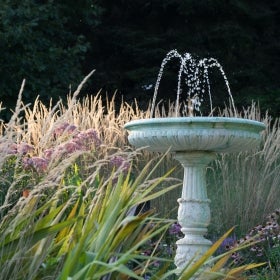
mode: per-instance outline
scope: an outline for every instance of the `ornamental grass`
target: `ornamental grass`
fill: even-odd
[[[100,93],[78,100],[79,91],[90,75],[89,74],[73,94],[69,94],[67,102],[45,105],[38,98],[33,105],[25,105],[22,99],[24,82],[20,91],[16,107],[9,122],[0,124],[0,218],[0,279],[103,279],[188,279],[198,274],[203,279],[226,279],[231,276],[243,275],[245,271],[259,265],[252,263],[233,268],[226,266],[229,256],[241,247],[235,247],[219,256],[211,257],[230,233],[229,231],[201,258],[188,265],[184,271],[178,272],[173,265],[174,243],[166,252],[166,237],[177,221],[173,218],[177,209],[176,200],[180,195],[182,172],[180,167],[170,154],[162,155],[134,149],[127,144],[127,133],[123,128],[124,124],[133,119],[149,117],[149,110],[141,111],[136,104],[122,103],[117,110],[113,99],[104,101]],[[245,169],[245,163],[226,156],[219,157],[210,170],[217,169],[218,175],[210,172],[209,182],[215,185],[210,191],[212,193],[213,220],[215,228],[211,229],[213,233],[218,234],[235,224],[241,225],[245,221],[244,210],[236,211],[236,220],[229,216],[236,202],[233,198],[238,187],[240,192],[247,188],[252,191],[255,187],[261,199],[256,202],[265,206],[262,211],[256,211],[256,206],[249,203],[251,197],[244,195],[242,202],[238,201],[238,208],[244,209],[249,206],[257,212],[249,219],[250,209],[245,219],[253,223],[277,204],[274,198],[277,193],[279,158],[275,157],[280,147],[273,144],[279,135],[279,126],[277,120],[273,126],[269,125],[260,150],[250,154],[238,155],[251,165]],[[236,187],[231,195],[227,193],[232,186],[219,180],[226,177],[234,161],[237,165],[233,171],[238,176],[232,180]],[[257,167],[262,184],[271,184],[265,189],[256,184],[253,176],[245,176],[253,167]],[[224,199],[225,206],[223,210],[224,216],[217,215]],[[266,116],[267,125],[272,121]],[[239,168],[244,168],[244,173],[240,173]]]

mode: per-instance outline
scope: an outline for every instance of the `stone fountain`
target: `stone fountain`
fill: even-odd
[[[266,128],[264,124],[256,121],[234,117],[214,117],[194,116],[194,111],[200,112],[200,105],[204,97],[204,93],[208,91],[209,99],[212,112],[212,104],[208,74],[208,69],[215,67],[219,69],[225,81],[232,106],[234,105],[227,78],[220,64],[213,58],[196,61],[190,54],[186,53],[182,56],[175,50],[171,50],[163,61],[161,67],[155,89],[151,113],[153,117],[158,88],[165,64],[172,58],[178,58],[181,64],[179,68],[175,117],[141,119],[129,122],[125,126],[129,133],[128,140],[134,147],[145,147],[148,151],[159,152],[165,152],[169,150],[182,165],[184,169],[184,177],[181,198],[178,199],[179,206],[178,211],[178,221],[181,227],[184,237],[176,242],[177,246],[175,261],[178,271],[182,270],[186,264],[195,260],[209,249],[212,243],[203,236],[207,233],[207,227],[210,222],[210,213],[209,200],[207,196],[205,172],[210,161],[214,160],[217,153],[226,153],[246,151],[258,146],[261,139],[261,132]],[[185,110],[188,116],[179,116],[179,106],[181,94],[181,84],[183,75],[187,75],[185,81],[188,89]]]

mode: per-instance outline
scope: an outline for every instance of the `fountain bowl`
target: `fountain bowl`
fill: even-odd
[[[265,128],[264,124],[257,121],[239,118],[219,117],[170,117],[168,118],[155,118],[136,120],[131,121],[125,124],[125,129],[129,131],[128,140],[134,147],[145,147],[147,150],[157,152],[164,152],[168,150],[172,152],[189,151],[208,151],[220,153],[227,152],[238,152],[251,150],[259,145],[261,138],[261,133]]]

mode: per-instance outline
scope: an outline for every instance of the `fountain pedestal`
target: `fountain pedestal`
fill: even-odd
[[[206,252],[212,244],[211,241],[207,240],[204,236],[207,232],[207,227],[210,222],[210,213],[209,200],[207,196],[205,172],[206,172],[206,167],[210,161],[212,161],[215,157],[215,153],[207,152],[198,152],[194,151],[192,152],[176,152],[175,157],[182,165],[184,169],[184,177],[182,191],[182,196],[178,200],[179,205],[178,214],[178,221],[181,226],[181,230],[184,235],[184,237],[176,242],[177,246],[175,261],[176,266],[179,270],[183,269],[185,265]]]

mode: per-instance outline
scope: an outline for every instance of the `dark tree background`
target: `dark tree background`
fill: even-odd
[[[25,102],[32,101],[39,94],[46,103],[50,97],[56,99],[67,94],[71,84],[73,89],[90,70],[97,69],[82,93],[94,94],[101,89],[104,94],[112,95],[117,89],[116,99],[119,103],[122,98],[131,103],[135,98],[145,110],[153,94],[153,88],[147,89],[148,84],[154,86],[162,59],[172,49],[176,49],[180,52],[189,52],[198,57],[213,57],[218,59],[227,74],[235,101],[239,107],[251,104],[252,99],[259,102],[263,111],[268,110],[275,116],[279,116],[280,94],[279,74],[280,70],[280,0],[260,0],[251,1],[241,0],[158,0],[151,1],[135,0],[103,0],[97,1],[91,0],[69,1],[55,0],[21,0],[1,0],[0,7],[0,95],[5,105],[13,107],[22,79],[26,77]],[[176,63],[171,63],[164,76],[160,89],[160,98],[169,98],[175,95],[176,87]],[[225,99],[225,90],[219,77],[213,72],[212,82],[216,105],[222,105]]]

